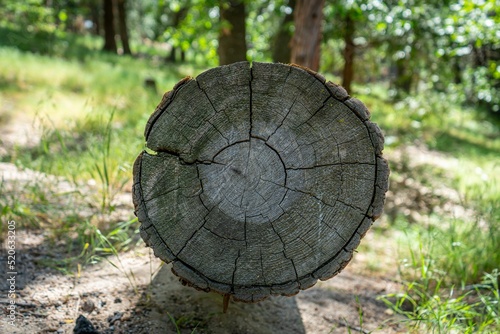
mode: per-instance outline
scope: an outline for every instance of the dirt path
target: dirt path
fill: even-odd
[[[245,333],[347,333],[349,328],[351,332],[398,333],[406,332],[402,326],[396,324],[397,319],[376,296],[398,290],[397,284],[385,278],[364,276],[357,273],[363,264],[356,259],[339,275],[293,297],[274,297],[257,304],[231,303],[226,314],[222,314],[222,297],[216,294],[200,292],[182,285],[170,270],[170,265],[164,265],[154,257],[149,249],[139,246],[135,250],[120,254],[119,261],[115,256],[102,263],[85,267],[79,274],[65,275],[37,265],[50,249],[44,243],[43,235],[32,233],[22,233],[18,238],[20,242],[18,253],[24,270],[18,277],[22,278],[17,305],[19,313],[17,327],[8,333],[72,333],[77,315],[84,314],[101,333],[177,333],[176,324],[181,333]],[[2,295],[1,301],[4,312],[7,300]],[[2,280],[2,292],[7,288]],[[360,324],[360,312],[362,312],[362,324]],[[127,269],[120,270],[114,266]]]

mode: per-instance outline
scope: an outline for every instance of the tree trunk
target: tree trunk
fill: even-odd
[[[452,58],[453,79],[453,82],[456,84],[461,84],[462,82],[462,70],[459,57],[456,56]]]
[[[126,17],[126,0],[115,0],[117,1],[117,5],[118,19],[120,36],[122,44],[123,52],[124,54],[131,55],[131,52],[129,44],[129,37],[127,28]]]
[[[166,61],[169,62],[175,62],[176,60],[176,49],[178,49],[174,46],[172,46],[170,52],[166,58]]]
[[[290,65],[240,62],[208,70],[195,78],[186,78],[165,95],[146,125],[145,134],[148,150],[141,153],[134,164],[133,200],[143,239],[164,262],[173,262],[172,269],[187,285],[206,291],[212,290],[225,295],[225,307],[230,294],[236,300],[255,302],[273,295],[293,295],[339,273],[348,263],[361,238],[382,212],[389,172],[387,162],[382,158],[383,137],[379,128],[369,121],[369,112],[359,100],[349,98],[344,89],[325,80],[321,75]]]
[[[322,31],[323,9],[325,0],[297,0],[296,10],[294,15],[295,27],[295,31],[292,42],[291,62],[303,66],[307,67],[315,71],[319,70],[320,50],[320,46],[322,38]]]
[[[274,41],[272,55],[273,62],[290,63],[291,59],[291,42],[293,34],[292,33],[290,27],[293,24],[296,0],[289,0],[288,6],[292,9],[291,13],[285,15],[280,27],[274,38]]]
[[[173,28],[177,28],[187,15],[189,8],[188,6],[184,6],[186,7],[182,7],[179,11],[174,14],[173,21],[171,27]],[[166,56],[166,61],[169,62],[176,62],[177,60],[177,47],[173,46],[172,45],[171,51],[167,57]],[[185,62],[185,50],[182,49],[182,47],[179,47],[180,51],[180,56],[181,62]]]
[[[232,63],[246,60],[246,54],[247,50],[246,41],[246,33],[245,18],[246,18],[244,1],[238,0],[220,0],[220,18],[222,26],[219,36],[219,43],[218,52],[220,65],[224,65]]]
[[[114,16],[114,11],[113,0],[103,0],[103,13],[104,35],[105,41],[104,45],[103,50],[115,53],[117,53],[117,47],[115,37],[116,31],[115,33]]]
[[[395,64],[396,68],[396,75],[394,84],[396,89],[396,98],[399,98],[403,95],[400,93],[409,94],[412,87],[412,82],[413,72],[409,65],[409,60],[405,58],[397,60]]]
[[[351,85],[353,80],[354,70],[354,62],[355,48],[354,39],[355,23],[351,16],[347,12],[345,20],[345,24],[344,39],[345,45],[343,54],[344,60],[343,78],[342,85],[346,91],[350,94],[351,92]]]
[[[101,23],[103,17],[101,13],[102,8],[100,5],[99,7],[97,2],[92,1],[89,5],[89,9],[91,17],[92,24],[92,28],[91,30],[94,35],[101,36],[102,31],[102,27]]]

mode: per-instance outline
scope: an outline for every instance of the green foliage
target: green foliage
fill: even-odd
[[[275,36],[281,27],[281,20],[291,9],[288,5],[288,1],[284,0],[278,0],[274,1],[246,1],[247,17],[247,30],[248,32],[247,43],[249,47],[247,56],[250,60],[261,61],[271,61],[271,54]],[[286,28],[293,32],[293,25]]]
[[[46,55],[56,56],[69,58],[84,59],[93,50],[101,49],[102,41],[99,39],[90,35],[84,36],[77,36],[73,34],[58,30],[50,31],[45,30],[31,31],[15,26],[0,25],[0,45],[14,47],[20,50]]]
[[[498,284],[500,228],[499,155],[500,150],[499,125],[494,119],[485,117],[480,109],[464,108],[445,93],[429,93],[408,97],[394,104],[385,102],[388,97],[381,88],[364,88],[367,95],[359,95],[372,112],[372,119],[380,124],[386,134],[386,147],[390,150],[406,143],[420,142],[433,149],[442,152],[456,163],[446,162],[446,170],[431,168],[427,165],[417,168],[413,166],[399,166],[394,162],[390,163],[392,179],[407,182],[418,180],[427,190],[443,186],[458,195],[460,202],[456,204],[465,210],[459,218],[441,210],[447,204],[435,198],[439,210],[426,216],[419,224],[410,223],[408,215],[402,213],[395,218],[393,227],[403,235],[397,242],[401,267],[399,271],[406,288],[401,292],[382,297],[391,308],[409,318],[417,331],[447,333],[451,332],[470,333],[476,332],[493,333],[499,330],[498,316],[499,312]],[[401,190],[396,182],[391,182],[392,191],[397,195]]]
[[[183,9],[187,11],[185,16],[177,26],[166,26],[165,30],[162,36],[162,40],[168,41],[172,46],[180,48],[186,52],[191,52],[194,59],[199,62],[214,66],[218,65],[217,50],[217,40],[219,33],[219,10],[217,1],[207,1],[193,0],[185,7],[181,6],[181,2],[174,2],[169,6],[174,14]]]
[[[440,91],[453,96],[457,101],[471,105],[480,103],[487,110],[496,112],[500,110],[500,55],[500,34],[500,8],[496,0],[451,2],[435,1],[408,0],[404,1],[347,1],[328,3],[325,9],[325,46],[322,58],[323,71],[340,72],[343,64],[337,60],[341,56],[345,31],[344,24],[345,18],[349,17],[356,21],[355,43],[358,50],[355,63],[357,80],[361,81],[389,79],[391,83],[391,97],[401,99],[412,93],[419,91]]]
[[[399,100],[417,91],[437,90],[452,95],[462,103],[483,105],[484,109],[495,112],[500,110],[500,35],[500,7],[495,0],[474,1],[470,0],[452,1],[393,0],[389,1],[352,1],[326,2],[322,62],[322,72],[340,73],[343,66],[342,54],[346,17],[355,21],[356,67],[356,80],[360,82],[391,81],[391,97]],[[134,48],[141,53],[154,54],[165,58],[169,49],[183,50],[189,60],[208,66],[216,66],[219,30],[226,24],[219,22],[219,0],[159,1],[148,0],[128,3],[128,20]],[[81,1],[65,1],[49,4],[41,0],[20,1],[3,0],[0,9],[0,44],[18,47],[23,50],[59,56],[83,58],[92,50],[102,48],[102,37],[90,35],[95,32],[95,26],[86,29],[76,28],[78,20],[92,21],[96,3]],[[257,61],[269,61],[274,38],[284,16],[290,9],[287,0],[246,1],[248,58]],[[86,35],[85,39],[76,37]],[[293,31],[293,24],[288,28]]]
[[[178,78],[194,72],[193,66],[177,67],[162,73],[158,69],[158,64],[147,61],[97,54],[87,54],[86,61],[71,61],[26,53],[10,48],[0,48],[0,80],[9,84],[0,87],[0,99],[11,101],[13,110],[22,110],[25,117],[33,118],[41,134],[39,144],[32,147],[14,147],[2,161],[13,162],[18,166],[64,177],[76,189],[81,189],[81,194],[61,194],[55,185],[48,188],[46,180],[35,180],[29,184],[9,185],[8,190],[1,181],[0,188],[0,208],[2,217],[23,221],[25,228],[46,228],[50,231],[48,239],[63,240],[68,246],[68,258],[64,260],[58,259],[48,259],[46,264],[66,272],[74,270],[75,263],[84,264],[106,259],[131,246],[138,240],[136,219],[112,225],[111,229],[100,221],[115,210],[114,197],[131,179],[131,166],[135,157],[144,145],[141,134],[149,114],[153,111],[161,96],[142,85],[145,78],[154,78],[162,91],[172,87]],[[91,216],[81,217],[81,211],[90,212]],[[53,203],[65,198],[60,205]],[[89,185],[96,190],[88,192]]]
[[[14,23],[18,26],[25,27],[27,31],[46,31],[50,32],[55,30],[56,28],[54,17],[54,10],[51,8],[44,5],[45,1],[41,0],[15,1],[2,0],[0,3],[0,21],[4,24],[10,24]]]
[[[490,272],[483,272],[479,278],[478,283],[465,286],[450,285],[450,279],[449,272],[443,270],[442,259],[438,259],[441,251],[436,249],[442,241],[434,236],[430,237],[421,234],[411,236],[411,243],[417,244],[418,249],[410,249],[410,258],[402,260],[402,275],[408,279],[405,283],[405,291],[398,293],[394,293],[379,297],[393,310],[411,320],[411,326],[418,330],[426,329],[427,332],[450,333],[458,332],[463,333],[494,333],[500,329],[500,316],[499,274],[498,269],[494,269]],[[452,250],[448,255],[447,261],[449,265],[458,259],[452,255]],[[463,275],[466,271],[461,271],[459,275]]]

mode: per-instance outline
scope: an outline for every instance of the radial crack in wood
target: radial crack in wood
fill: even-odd
[[[173,262],[173,270],[183,283],[204,291],[213,291],[223,294],[226,304],[230,296],[236,301],[255,302],[273,295],[293,295],[314,285],[318,279],[325,280],[337,274],[348,264],[356,247],[375,219],[381,215],[388,184],[389,167],[382,156],[383,136],[378,126],[369,121],[370,113],[360,101],[349,97],[343,88],[325,80],[322,76],[310,70],[290,65],[241,62],[208,70],[197,77],[184,79],[165,95],[146,125],[145,134],[147,149],[139,155],[134,165],[133,197],[136,215],[141,223],[141,237],[164,262]]]

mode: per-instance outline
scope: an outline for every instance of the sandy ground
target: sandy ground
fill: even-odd
[[[168,264],[162,264],[140,240],[133,249],[94,265],[68,268],[66,273],[49,266],[47,259],[65,259],[69,246],[50,237],[42,230],[17,230],[16,243],[18,272],[16,283],[16,312],[15,328],[5,323],[9,312],[8,285],[5,268],[6,256],[4,242],[1,260],[2,268],[0,303],[2,318],[0,333],[72,333],[79,315],[85,316],[95,327],[99,333],[302,333],[406,333],[405,320],[388,309],[379,297],[385,294],[399,292],[402,287],[398,284],[396,251],[389,241],[391,236],[383,237],[371,230],[361,242],[366,243],[379,254],[355,253],[353,260],[341,274],[292,297],[275,296],[256,304],[248,304],[231,302],[227,313],[222,313],[222,296],[198,291],[182,285],[172,273]],[[0,163],[1,197],[14,199],[35,183],[47,195],[60,219],[76,212],[82,217],[91,217],[93,213],[81,199],[93,191],[91,185],[85,185],[77,192],[72,192],[73,185],[62,179],[27,170],[22,170],[9,163]],[[395,210],[408,210],[408,216],[415,212],[424,213],[439,204],[442,198],[449,197],[444,188],[443,195],[430,194],[422,187],[397,179],[393,181],[401,196],[394,196],[394,190],[389,191],[386,210],[388,216]],[[117,196],[116,211],[105,223],[112,225],[130,218],[133,210],[130,191]],[[0,134],[0,141],[3,146],[0,156],[16,145],[34,145],[6,130],[4,125]],[[405,203],[416,204],[416,208],[402,207]],[[404,194],[404,204],[397,201]],[[440,161],[440,157],[432,157],[432,161]],[[429,199],[429,203],[422,201],[416,198]],[[410,152],[413,158],[419,152]],[[423,152],[422,156],[427,156],[429,152]],[[2,216],[2,224],[7,223]],[[369,267],[379,267],[375,271]]]
[[[398,290],[398,284],[387,278],[361,275],[363,263],[355,258],[343,272],[334,278],[317,285],[292,297],[277,296],[256,304],[248,304],[231,302],[227,314],[222,313],[222,296],[214,293],[205,293],[183,286],[171,272],[170,266],[156,259],[148,248],[139,245],[132,251],[120,254],[119,259],[112,257],[101,263],[84,267],[80,273],[76,272],[72,275],[62,274],[53,269],[37,266],[49,252],[53,257],[59,249],[47,246],[42,235],[29,232],[19,234],[18,262],[21,267],[18,276],[18,289],[16,327],[8,329],[5,333],[72,333],[76,318],[81,314],[88,318],[100,333],[177,333],[230,333],[346,333],[350,332],[402,333],[407,331],[401,324],[402,319],[393,314],[377,297]],[[2,295],[1,303],[5,314],[8,300]],[[8,288],[2,279],[1,290],[5,292]]]

